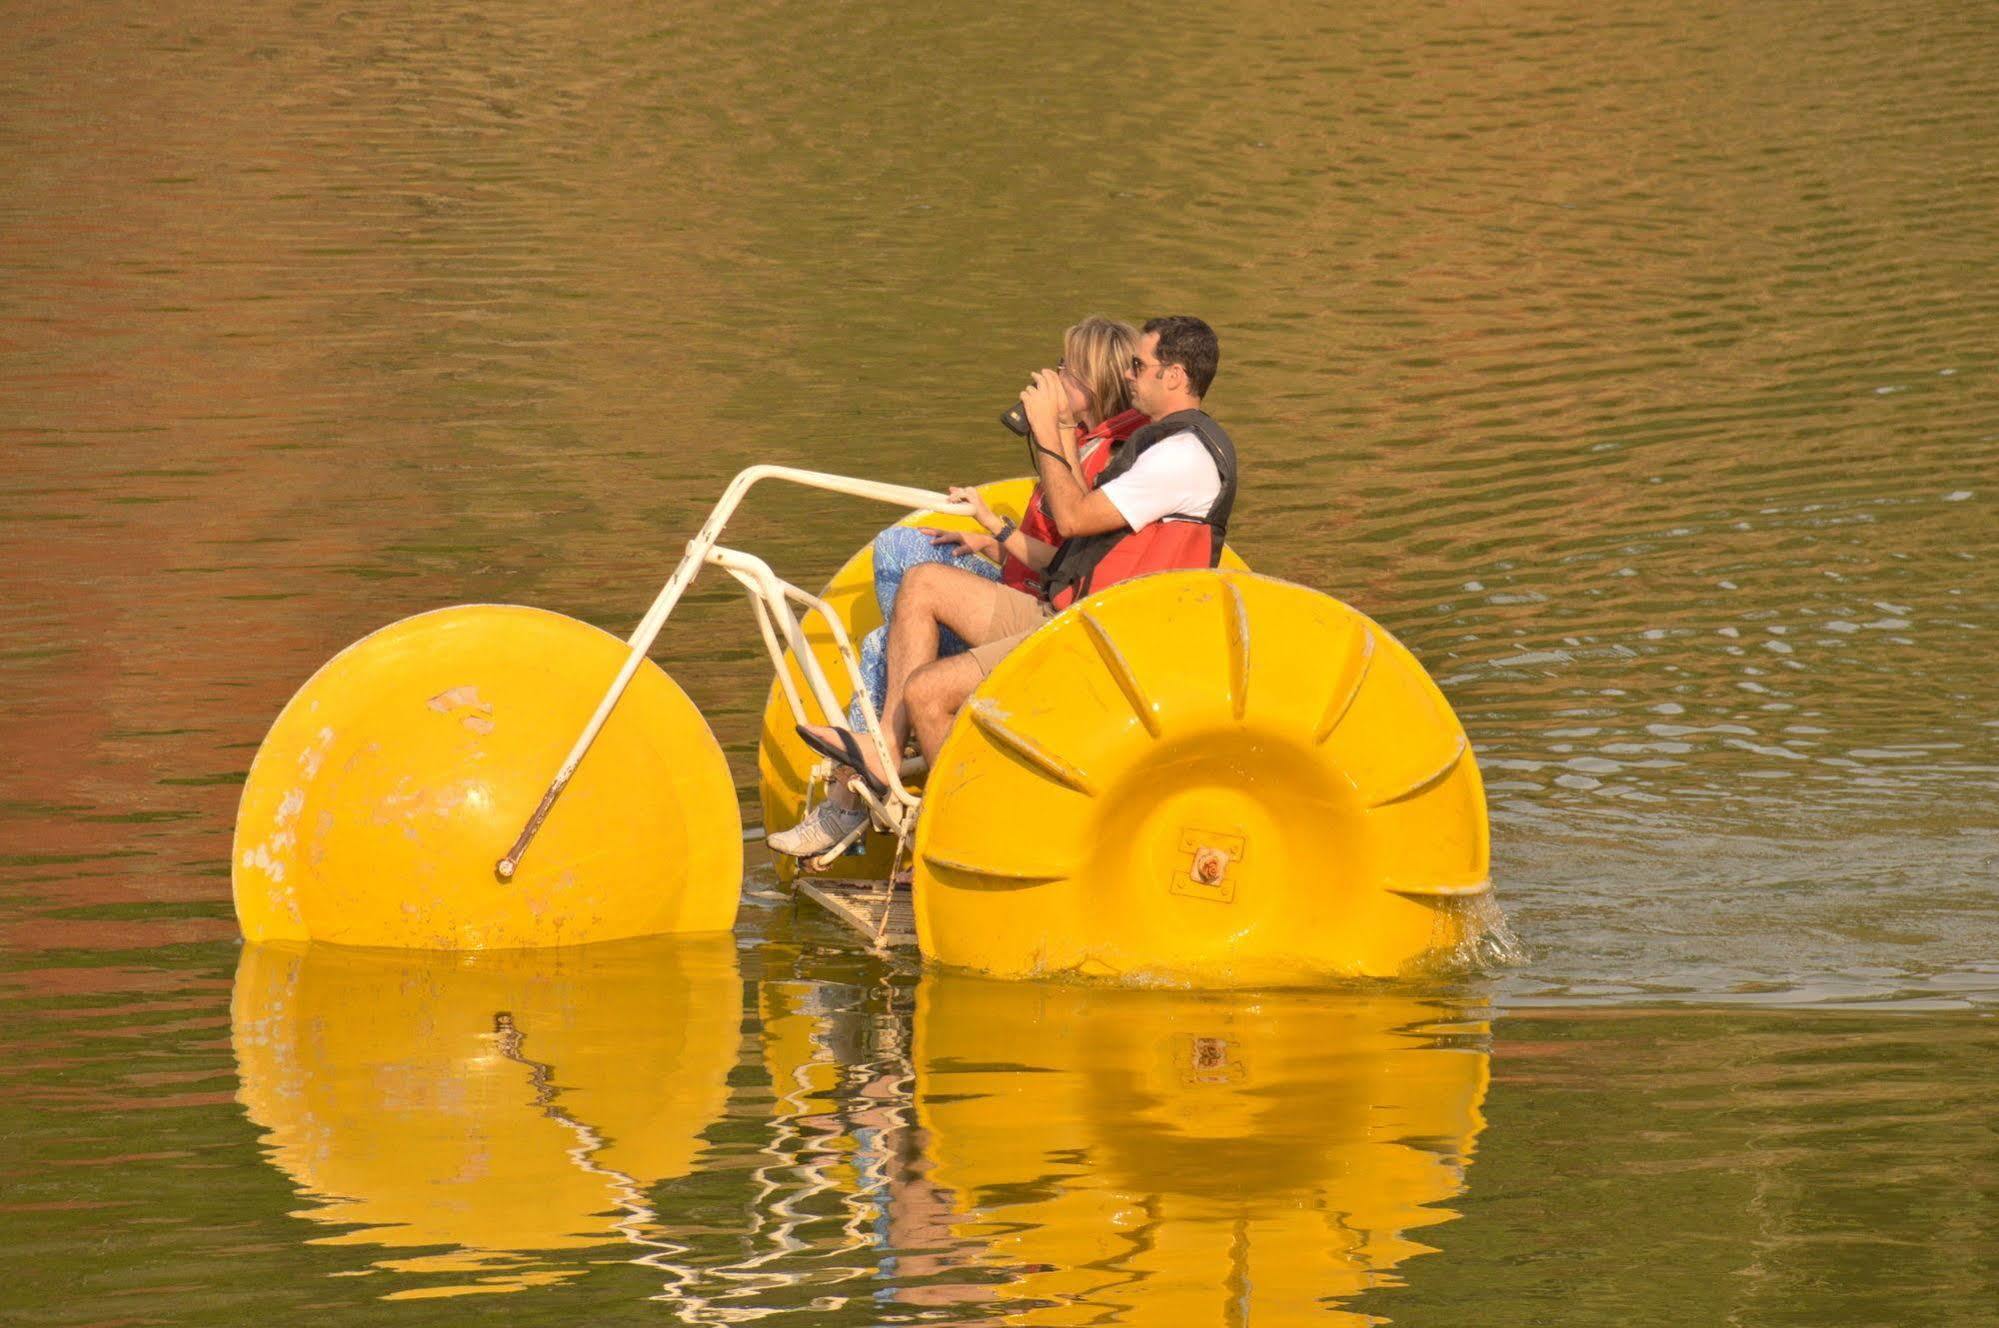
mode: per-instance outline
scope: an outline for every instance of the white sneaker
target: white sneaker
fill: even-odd
[[[809,858],[823,853],[843,840],[864,822],[867,816],[865,808],[844,809],[827,799],[821,801],[810,815],[793,828],[768,835],[766,842],[771,849],[779,853],[797,858]]]

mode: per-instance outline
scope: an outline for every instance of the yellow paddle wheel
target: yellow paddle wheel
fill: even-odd
[[[1363,615],[1311,589],[1243,572],[1176,572],[1124,582],[1071,608],[1002,661],[969,702],[931,770],[915,845],[914,916],[922,952],[943,963],[1015,978],[1059,974],[1206,986],[1282,985],[1332,976],[1390,976],[1462,942],[1471,921],[1459,902],[1489,889],[1484,794],[1466,737],[1445,700],[1412,655]]]

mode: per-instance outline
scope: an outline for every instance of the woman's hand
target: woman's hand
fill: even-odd
[[[1059,371],[1051,369],[1045,369],[1037,372],[1029,386],[1022,391],[1020,398],[1030,424],[1037,436],[1058,437],[1061,431],[1060,419],[1068,404],[1068,393]]]
[[[990,536],[976,532],[923,527],[922,532],[927,535],[935,546],[942,548],[955,548],[959,552],[998,561],[1001,554],[997,541]]]
[[[969,513],[977,523],[990,534],[1002,523],[991,510],[976,488],[959,486],[950,488],[946,493],[951,502],[962,502],[968,505]]]
[[[1061,403],[1057,420],[1058,427],[1066,434],[1072,434],[1079,426],[1090,401],[1080,381],[1072,372],[1062,369],[1057,372],[1062,384]]]

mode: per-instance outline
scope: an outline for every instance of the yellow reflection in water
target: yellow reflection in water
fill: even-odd
[[[743,992],[732,937],[665,938],[542,952],[439,954],[247,945],[236,975],[231,1022],[244,1106],[264,1130],[270,1157],[312,1201],[299,1216],[352,1229],[320,1241],[410,1252],[376,1261],[376,1268],[446,1277],[395,1297],[515,1290],[576,1275],[583,1263],[549,1258],[550,1253],[627,1241],[654,1256],[677,1249],[658,1235],[646,1189],[692,1171],[704,1132],[722,1113],[739,1042]]]
[[[952,1231],[1008,1277],[998,1294],[1020,1305],[1005,1321],[1020,1324],[1092,1322],[1139,1324],[1282,1322],[1322,1317],[1343,1298],[1393,1281],[1396,1264],[1430,1249],[1408,1233],[1456,1216],[1444,1203],[1462,1191],[1488,1079],[1485,1027],[1449,1004],[1405,997],[1301,992],[1255,996],[1114,990],[1001,983],[933,973],[920,987],[915,1036],[918,1118],[929,1133],[930,1181],[953,1197]],[[1369,1315],[1334,1310],[1334,1322],[1376,1322]]]

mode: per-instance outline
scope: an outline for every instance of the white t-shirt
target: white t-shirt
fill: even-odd
[[[1134,532],[1168,515],[1205,518],[1221,492],[1221,479],[1210,453],[1193,431],[1174,434],[1143,451],[1128,472],[1102,484],[1101,489]]]

